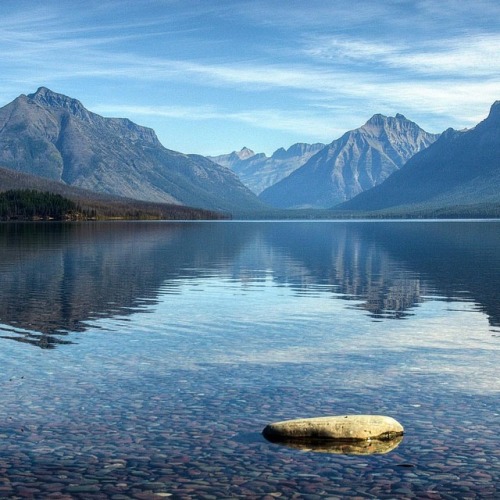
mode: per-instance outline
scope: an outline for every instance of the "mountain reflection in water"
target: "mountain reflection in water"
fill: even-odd
[[[347,306],[359,309],[376,320],[405,318],[427,297],[474,302],[488,317],[491,326],[500,327],[500,302],[496,294],[500,288],[500,222],[360,222],[321,222],[192,222],[178,223],[155,222],[57,223],[6,223],[0,225],[0,320],[2,337],[30,343],[46,348],[71,342],[70,332],[85,331],[87,321],[146,310],[155,304],[161,294],[180,293],[179,285],[190,280],[228,278],[236,282],[264,280],[271,275],[273,286],[286,286],[298,294],[330,294],[332,298],[351,301]]]

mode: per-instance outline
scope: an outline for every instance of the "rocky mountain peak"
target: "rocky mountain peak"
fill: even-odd
[[[424,149],[436,140],[438,136],[424,131],[418,125],[399,114],[392,118],[381,114],[374,114],[362,127],[347,132],[340,138],[320,150],[299,168],[283,179],[260,194],[262,200],[274,206],[284,208],[328,208],[341,201],[349,199],[363,191],[378,185],[399,168],[416,153]]]
[[[374,114],[361,128],[351,131],[358,135],[360,134],[366,134],[377,137],[381,135],[384,131],[391,127],[391,120],[387,116],[380,114]]]
[[[500,100],[496,100],[491,107],[489,115],[487,119],[492,121],[499,122],[500,120]]]
[[[386,116],[378,113],[379,114],[374,114],[366,123],[366,125],[378,125],[382,124],[386,122],[387,118]]]
[[[245,147],[238,152],[234,151],[229,154],[207,157],[218,164],[233,170],[244,184],[255,193],[258,194],[268,187],[280,181],[302,165],[313,155],[326,145],[320,143],[314,144],[298,143],[291,146],[288,149],[282,148],[277,149],[270,158],[264,153],[257,153]]]
[[[428,145],[426,137],[431,138],[431,142],[439,137],[433,134],[429,134],[424,131],[415,123],[408,119],[403,115],[398,113],[395,117],[389,117],[379,114],[375,115],[363,126],[351,132],[357,137],[359,136],[370,137],[382,141],[387,141],[393,145],[402,154],[401,144],[407,144],[410,148],[408,151],[409,154],[403,153],[405,161],[422,147]],[[421,142],[427,143],[425,145]]]
[[[384,129],[385,128],[397,128],[403,125],[412,125],[416,126],[417,125],[407,119],[404,115],[398,113],[393,117],[387,116],[380,114],[376,114],[371,117],[361,128],[361,130],[371,129],[376,128]]]
[[[255,155],[255,152],[252,150],[246,147],[243,147],[240,151],[236,153],[236,154],[240,160],[244,160],[249,158]]]
[[[311,156],[323,148],[325,144],[317,143],[313,144],[301,143],[297,143],[289,147],[286,151],[284,148],[280,148],[273,153],[272,158],[285,160],[290,158],[302,156],[307,155]]]
[[[62,94],[56,93],[45,87],[40,87],[36,92],[27,96],[31,100],[44,107],[55,109],[61,109],[69,111],[71,114],[84,121],[91,122],[91,113],[83,106],[81,102],[76,99],[71,98]]]
[[[287,157],[287,151],[285,148],[281,147],[274,152],[271,157],[274,159],[283,159]]]
[[[68,185],[95,191],[149,201],[179,204],[228,211],[262,206],[257,197],[240,182],[235,174],[201,157],[191,156],[167,149],[161,145],[152,129],[138,125],[125,118],[108,118],[89,111],[78,100],[53,92],[45,87],[40,87],[35,93],[21,96],[0,109],[0,165],[16,171],[47,178]]]
[[[473,128],[462,130],[447,129],[425,150],[413,155],[396,175],[391,176],[382,184],[360,194],[354,199],[339,206],[343,210],[377,210],[412,205],[422,210],[437,207],[452,207],[490,203],[498,205],[500,199],[498,189],[500,178],[500,102],[496,101],[492,106],[488,117]]]

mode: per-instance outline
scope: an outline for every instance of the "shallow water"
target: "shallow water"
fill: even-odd
[[[0,497],[17,498],[347,498],[494,498],[500,496],[500,405],[498,372],[500,339],[500,222],[352,222],[255,222],[32,224],[0,224],[0,351],[2,398],[0,409]],[[403,441],[385,454],[361,455],[313,451],[268,443],[260,434],[266,423],[292,418],[349,413],[385,414],[394,417],[406,427]]]

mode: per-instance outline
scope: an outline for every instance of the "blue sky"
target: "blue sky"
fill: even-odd
[[[391,115],[401,113],[430,132],[471,127],[486,116],[492,103],[500,98],[500,2],[496,0],[379,0],[251,0],[2,0],[0,22],[0,106],[44,86],[80,100],[87,108],[102,115],[127,117],[139,124],[152,127],[165,147],[187,153],[220,154],[246,147],[268,154],[297,142],[330,142],[346,131],[360,126],[376,113]]]

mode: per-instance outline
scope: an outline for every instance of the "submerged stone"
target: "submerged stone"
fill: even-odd
[[[345,441],[384,440],[390,440],[402,435],[404,431],[403,426],[393,418],[380,415],[343,415],[298,419],[271,423],[264,428],[263,433],[267,440],[274,441],[305,440],[324,441],[332,440]]]

